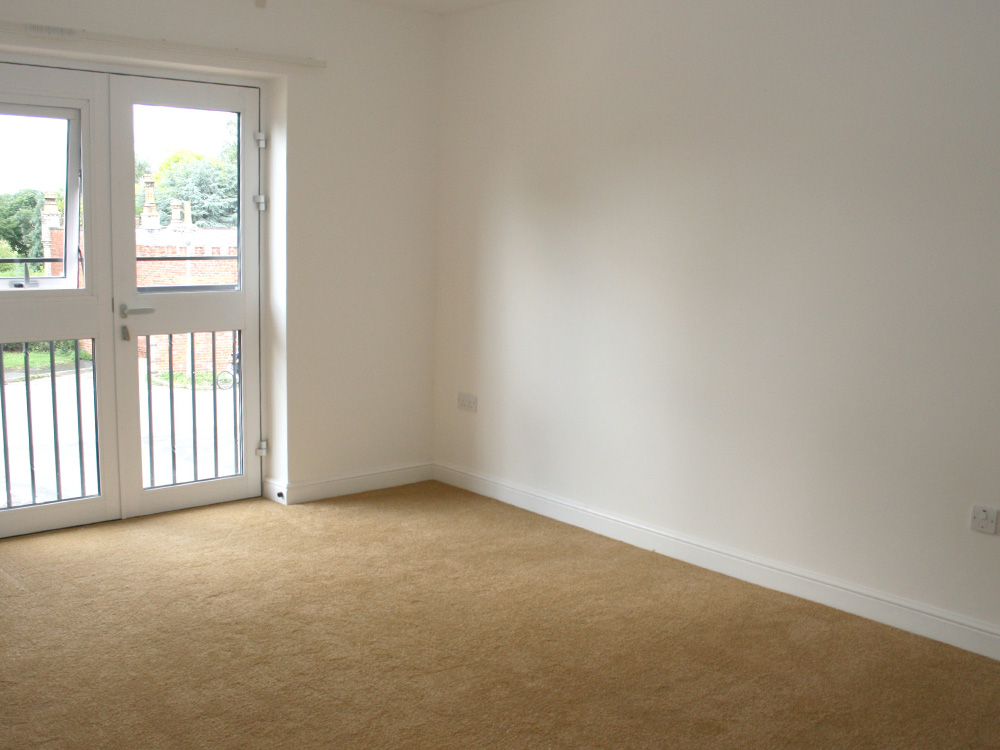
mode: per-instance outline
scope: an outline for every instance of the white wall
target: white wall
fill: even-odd
[[[1000,221],[997,189],[1000,166],[1000,4],[967,0],[851,2],[728,0],[541,0],[496,6],[446,19],[441,222],[436,301],[435,459],[450,466],[821,575],[1000,626],[1000,539],[969,531],[971,504],[1000,502]],[[454,403],[459,390],[479,395],[479,414],[459,412]]]
[[[26,50],[102,61],[161,63],[211,76],[216,68],[266,81],[264,110],[271,136],[267,263],[270,273],[264,312],[266,413],[265,435],[272,440],[264,475],[273,479],[272,492],[291,483],[300,497],[324,490],[330,480],[430,461],[433,258],[441,36],[440,18],[345,0],[282,0],[258,10],[252,2],[228,3],[179,0],[170,3],[54,0],[44,3],[8,0],[0,8],[0,22],[43,24],[173,43],[326,60],[326,68],[297,67],[147,48],[0,33],[7,55]]]
[[[440,26],[435,17],[383,8],[346,4],[317,23],[318,4],[303,1],[295,32],[314,27],[316,54],[329,60],[328,69],[289,78],[288,245],[289,478],[294,482],[332,479],[430,461],[431,408],[434,220],[439,105]]]

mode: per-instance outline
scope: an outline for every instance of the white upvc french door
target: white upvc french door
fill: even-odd
[[[112,160],[112,198],[115,338],[119,433],[140,438],[120,441],[121,500],[125,517],[260,495],[260,462],[255,454],[259,434],[258,307],[258,165],[254,135],[259,129],[257,90],[245,87],[113,76],[110,89]],[[153,200],[157,188],[183,189],[147,227],[147,208],[154,210],[142,184],[143,207],[137,219],[137,165],[160,160],[159,174],[193,154],[209,161],[180,174],[174,185],[153,185]],[[234,159],[251,148],[253,158]]]
[[[0,346],[0,537],[255,496],[260,494],[258,336],[258,156],[254,137],[259,127],[257,88],[4,64],[0,64],[0,220],[17,217],[0,225]]]

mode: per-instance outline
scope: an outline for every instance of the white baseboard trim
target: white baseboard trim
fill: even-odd
[[[828,606],[995,659],[1000,661],[1000,630],[997,626],[899,597],[747,554],[599,510],[556,496],[494,479],[449,465],[434,464],[432,478],[640,548],[646,549],[742,580]]]
[[[288,505],[286,500],[288,485],[287,480],[275,478],[264,478],[262,481],[262,496],[273,501]]]
[[[429,463],[390,468],[374,472],[337,478],[292,482],[269,478],[263,480],[263,496],[286,505],[290,505],[415,483],[432,479],[433,475],[433,465]]]

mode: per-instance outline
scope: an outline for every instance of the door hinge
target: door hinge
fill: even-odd
[[[268,445],[267,441],[260,441],[257,446],[255,451],[255,455],[259,457],[263,457],[267,456],[268,450]]]
[[[257,142],[258,148],[266,148],[266,135],[262,132],[254,132],[254,138]]]
[[[262,211],[266,211],[266,197],[262,195],[254,195],[253,200],[257,204],[258,210]]]

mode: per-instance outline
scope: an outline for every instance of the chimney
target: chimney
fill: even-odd
[[[180,200],[175,198],[170,200],[171,216],[168,228],[172,230],[180,230],[184,228],[182,216],[182,208],[183,204]]]
[[[143,178],[145,186],[145,200],[141,218],[141,228],[149,230],[155,230],[160,228],[160,216],[156,206],[154,184],[154,178],[152,174],[146,174]]]
[[[44,202],[41,212],[41,223],[40,230],[43,253],[43,257],[51,257],[51,230],[60,228],[62,224],[62,217],[58,209],[57,198],[55,194],[51,193],[45,193]]]
[[[192,221],[192,212],[191,201],[184,201],[184,228],[189,231],[193,231],[195,228]]]

